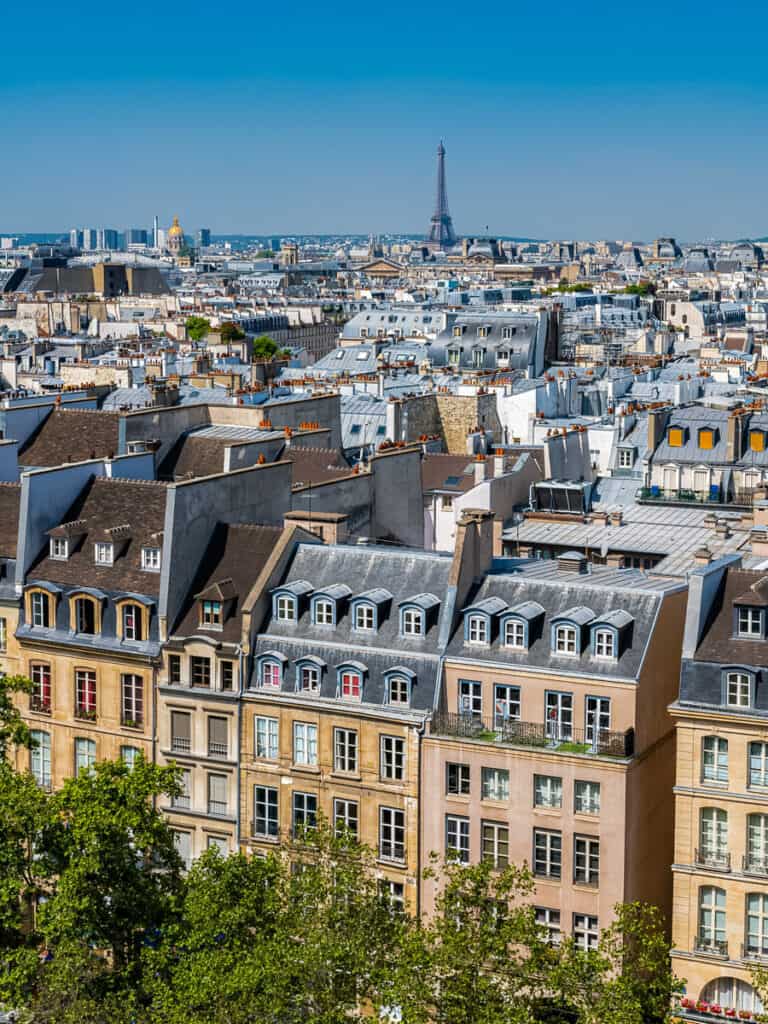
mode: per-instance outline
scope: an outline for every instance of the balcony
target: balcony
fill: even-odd
[[[695,862],[696,866],[727,872],[731,871],[731,858],[730,853],[718,850],[701,850],[697,849],[695,852]]]
[[[768,948],[759,948],[756,944],[747,943],[741,945],[741,959],[766,964],[768,963]]]
[[[143,717],[142,715],[136,716],[132,716],[124,713],[121,717],[121,725],[126,728],[142,729],[144,724]]]
[[[171,740],[171,751],[179,753],[189,753],[191,749],[191,742],[189,738],[174,736]]]
[[[493,743],[557,750],[563,753],[579,753],[626,758],[634,755],[634,729],[629,729],[624,732],[598,730],[596,737],[592,731],[588,736],[586,731],[557,725],[557,723],[537,723],[506,719],[501,720],[488,716],[448,713],[437,713],[432,720],[431,731],[433,735],[453,736]]]
[[[228,757],[228,745],[224,743],[209,741],[208,748],[208,756],[212,758],[225,759]]]
[[[768,858],[747,854],[742,859],[742,869],[744,873],[768,877]]]
[[[727,959],[728,957],[728,945],[727,941],[719,941],[707,936],[696,935],[694,942],[694,951],[699,954]]]
[[[31,694],[29,707],[32,712],[47,714],[51,714],[51,703],[50,698],[45,698]]]
[[[654,485],[650,487],[640,487],[636,493],[636,498],[639,503],[654,503],[680,505],[692,505],[702,507],[741,509],[748,509],[752,507],[755,491],[742,491],[734,492],[729,495],[723,494],[719,487],[715,486],[708,492],[696,491],[688,489],[665,489]]]

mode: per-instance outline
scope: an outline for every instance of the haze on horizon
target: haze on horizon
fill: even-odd
[[[762,130],[768,105],[768,71],[762,50],[766,9],[744,4],[724,18],[709,17],[690,2],[622,11],[602,0],[587,7],[513,8],[493,0],[475,15],[464,8],[391,4],[383,16],[344,1],[332,10],[300,0],[290,8],[247,5],[241,0],[203,15],[175,0],[160,7],[138,0],[129,13],[86,1],[77,11],[42,0],[33,14],[16,4],[4,12],[5,51],[0,69],[4,187],[0,193],[0,231],[64,231],[75,225],[147,226],[156,212],[164,225],[177,213],[185,227],[209,226],[214,233],[311,233],[426,232],[433,208],[436,145],[444,137],[449,201],[456,231],[544,238],[735,238],[768,235],[764,177],[768,143]]]

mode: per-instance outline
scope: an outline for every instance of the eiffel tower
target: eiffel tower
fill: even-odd
[[[445,178],[445,149],[441,139],[437,152],[438,159],[436,199],[435,211],[431,219],[428,241],[442,248],[454,246],[457,240],[448,207],[447,194]]]

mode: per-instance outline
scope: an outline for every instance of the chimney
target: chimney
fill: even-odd
[[[741,454],[741,440],[742,426],[740,414],[735,410],[729,417],[727,424],[727,452],[726,457],[729,462],[733,462],[740,458]]]
[[[610,512],[610,524],[613,526],[621,526],[623,521],[623,513],[621,509],[617,509]]]
[[[731,533],[728,521],[724,519],[719,519],[716,524],[715,531],[717,536],[723,538],[730,537]]]
[[[704,546],[694,551],[694,564],[699,566],[711,564],[712,559],[712,553],[708,547]]]
[[[581,552],[575,551],[569,551],[558,556],[557,563],[558,569],[563,572],[578,574],[586,574],[588,571],[588,564],[586,555]]]
[[[482,454],[478,454],[475,459],[474,466],[474,480],[476,486],[486,479],[487,467],[487,461],[485,455]]]
[[[654,409],[649,412],[648,421],[648,450],[653,453],[658,446],[663,436],[669,414],[669,408],[664,408],[660,409]]]
[[[505,463],[504,450],[500,448],[496,448],[493,460],[493,477],[499,477],[503,475],[505,471]]]

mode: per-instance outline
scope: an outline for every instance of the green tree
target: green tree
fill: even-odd
[[[210,322],[205,318],[198,316],[191,316],[186,319],[185,325],[187,332],[191,340],[198,342],[202,340],[211,330]]]
[[[21,746],[32,747],[31,731],[24,721],[14,699],[14,695],[20,693],[30,693],[32,689],[32,682],[26,677],[19,675],[0,676],[0,759],[4,759],[10,746]]]
[[[245,339],[245,334],[238,325],[231,321],[225,321],[219,329],[219,332],[222,342],[230,342]]]

